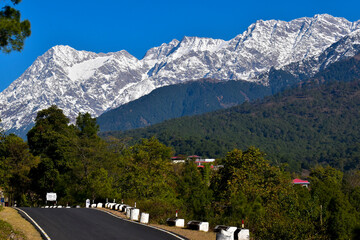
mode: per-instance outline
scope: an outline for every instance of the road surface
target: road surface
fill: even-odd
[[[62,208],[58,209],[52,208],[19,208],[24,211],[33,219],[34,219],[52,240],[79,240],[83,239],[90,240],[154,240],[175,240],[184,239],[159,230],[114,217],[105,212],[93,209],[79,208]]]

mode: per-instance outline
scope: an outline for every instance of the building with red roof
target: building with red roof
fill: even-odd
[[[293,179],[292,182],[294,184],[300,185],[306,187],[308,187],[310,183],[309,181],[300,179],[296,178],[298,179]]]

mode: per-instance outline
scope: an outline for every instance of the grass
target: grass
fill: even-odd
[[[25,235],[19,232],[14,230],[12,226],[7,222],[2,220],[0,220],[0,239],[18,239],[16,240],[26,239]]]
[[[14,209],[7,207],[0,209],[0,239],[6,239],[23,240],[27,239],[28,240],[41,240],[42,238],[35,228],[27,221]]]

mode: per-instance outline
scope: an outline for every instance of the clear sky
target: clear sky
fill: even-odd
[[[8,54],[0,53],[0,91],[2,91],[24,72],[35,60],[39,56],[55,45],[68,45],[78,50],[84,50],[96,52],[112,52],[126,50],[137,58],[141,59],[148,49],[169,42],[173,39],[181,40],[185,36],[193,36],[217,38],[228,40],[245,31],[249,25],[259,19],[266,20],[272,19],[289,21],[296,18],[305,17],[312,17],[316,14],[327,13],[337,17],[343,17],[351,21],[360,20],[360,1],[350,0],[335,1],[331,0],[304,0],[300,1],[282,0],[259,0],[255,1],[229,0],[187,0],[177,1],[169,0],[165,1],[155,0],[138,1],[106,0],[99,1],[89,0],[24,0],[16,7],[22,12],[22,19],[30,20],[32,27],[32,35],[26,40],[24,50],[19,53],[15,52]],[[4,1],[0,0],[0,7],[4,6]]]

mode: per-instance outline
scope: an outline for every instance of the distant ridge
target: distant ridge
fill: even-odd
[[[185,83],[162,87],[154,90],[151,93],[117,108],[106,112],[97,118],[97,122],[100,126],[101,131],[127,130],[152,125],[166,120],[183,116],[189,116],[199,114],[233,106],[272,94],[270,87],[255,83],[246,81],[222,81],[211,79],[202,79],[204,80],[190,81]]]
[[[271,69],[284,71],[296,79],[303,79],[313,76],[320,70],[332,63],[355,55],[359,49],[360,30],[360,21],[353,22],[326,14],[309,17],[300,18],[288,22],[275,20],[264,21],[260,20],[249,26],[247,30],[228,41],[217,39],[193,37],[184,37],[181,41],[175,40],[150,49],[146,54],[143,59],[139,60],[125,51],[98,54],[85,51],[78,51],[68,46],[55,46],[41,56],[16,80],[0,94],[0,113],[3,129],[11,131],[28,128],[32,124],[37,112],[55,103],[73,121],[79,112],[87,112],[96,117],[103,113],[139,98],[149,93],[156,88],[204,78],[218,79],[222,81],[235,80],[241,80],[259,83],[266,86],[270,84],[269,76]]]

